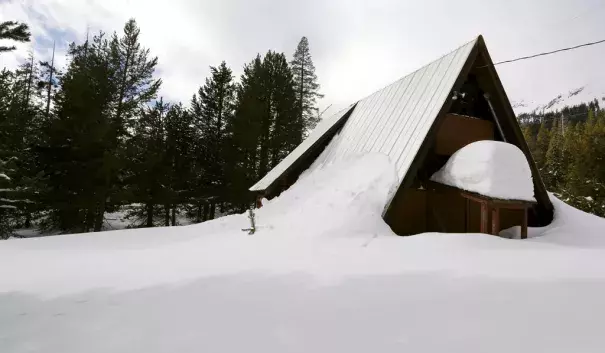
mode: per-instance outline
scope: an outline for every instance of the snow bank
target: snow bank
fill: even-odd
[[[381,216],[387,201],[398,186],[397,175],[387,156],[382,154],[368,154],[348,159],[333,165],[328,165],[304,174],[294,185],[273,201],[264,200],[262,208],[257,211],[258,221],[262,229],[264,223],[275,231],[289,236],[318,237],[324,238],[328,235],[339,237],[344,236],[349,237],[371,233],[392,234],[389,227],[383,221]],[[343,234],[342,229],[350,230]]]
[[[180,283],[204,276],[212,276],[254,270],[271,273],[297,271],[328,272],[312,261],[314,255],[308,255],[318,246],[327,246],[333,242],[344,242],[343,246],[359,247],[380,235],[396,238],[381,216],[386,202],[398,184],[395,171],[386,155],[370,154],[337,163],[307,174],[288,190],[256,212],[257,233],[251,236],[241,230],[250,227],[247,215],[234,215],[196,225],[168,228],[120,230],[98,234],[92,233],[0,242],[0,292],[14,290],[36,293],[45,296],[65,295],[95,288],[104,288],[114,290],[132,290],[162,283]],[[21,276],[11,276],[12,268],[22,268]],[[332,270],[337,273],[343,268],[336,266]],[[39,272],[38,266],[43,266],[44,270]]]
[[[588,216],[555,200],[555,222],[549,227],[529,232],[538,237],[525,241],[475,234],[428,234],[397,238],[380,219],[381,210],[397,182],[393,168],[384,155],[368,155],[313,171],[257,212],[259,231],[251,236],[240,230],[248,226],[246,215],[235,215],[192,226],[130,230],[5,241],[0,243],[0,351],[4,353],[39,352],[79,353],[142,352],[375,352],[602,352],[605,320],[605,220]],[[593,231],[589,236],[577,232]]]
[[[590,249],[605,249],[605,220],[599,217],[574,208],[550,194],[550,198],[554,208],[554,218],[552,223],[546,227],[540,228],[528,228],[528,241],[550,244],[554,244],[572,247]],[[502,231],[500,235],[507,238],[520,239],[520,227],[516,226]]]
[[[431,180],[465,190],[496,198],[505,199],[535,201],[531,170],[523,152],[514,145],[497,141],[478,141],[468,145],[453,154],[444,167],[432,176]]]

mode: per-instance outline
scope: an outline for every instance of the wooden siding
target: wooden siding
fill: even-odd
[[[490,121],[467,117],[455,114],[447,114],[437,133],[434,150],[436,154],[449,156],[470,143],[482,140],[494,140],[494,124]]]

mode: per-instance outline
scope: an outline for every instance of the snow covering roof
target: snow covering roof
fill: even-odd
[[[446,55],[359,101],[339,133],[329,144],[311,168],[317,168],[323,165],[344,160],[359,154],[376,152],[386,154],[396,166],[397,174],[400,182],[406,174],[429,130],[447,99],[467,60],[480,37],[478,37]],[[264,191],[279,178],[287,168],[320,138],[320,134],[327,135],[330,130],[347,112],[343,111],[330,118],[307,139],[286,158],[249,190],[254,191]]]
[[[521,150],[514,145],[508,143],[496,141],[479,141],[470,144],[455,152],[449,159],[445,166],[432,176],[430,180],[486,196],[500,199],[513,200],[536,201],[534,194],[534,187],[531,170],[527,159]]]

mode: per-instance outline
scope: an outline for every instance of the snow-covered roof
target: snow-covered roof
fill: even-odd
[[[531,170],[527,159],[521,150],[514,145],[508,143],[496,141],[477,141],[466,146],[454,153],[449,159],[445,166],[432,176],[430,180],[486,196],[500,199],[513,200],[536,201],[534,194],[534,187]]]
[[[472,41],[367,97],[359,101],[338,135],[332,140],[312,167],[313,168],[343,160],[359,154],[376,152],[386,154],[396,167],[398,179],[401,181],[407,172],[429,130],[447,99],[462,69],[478,40],[477,38]],[[320,138],[319,134],[327,134],[329,129],[317,127],[317,131],[295,150],[281,163],[272,170],[260,181],[249,190],[256,191],[264,190],[285,172],[284,166],[289,165]],[[326,121],[325,126],[333,126],[340,117]],[[338,113],[344,115],[347,111]]]

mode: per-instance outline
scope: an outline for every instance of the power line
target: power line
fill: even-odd
[[[478,68],[484,68],[486,67],[499,65],[501,64],[514,62],[533,58],[552,54],[560,52],[572,50],[577,49],[583,47],[590,46],[598,44],[605,42],[605,39],[597,41],[583,44],[565,48],[560,49],[548,52],[543,52],[538,54],[527,56],[517,58],[503,61],[495,63],[491,65],[486,65]]]

